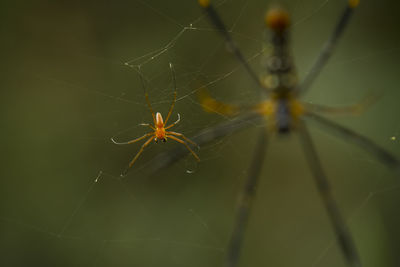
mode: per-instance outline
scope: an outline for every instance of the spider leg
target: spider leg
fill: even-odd
[[[330,133],[333,133],[342,138],[343,140],[351,142],[357,145],[361,148],[368,152],[377,159],[387,166],[391,168],[396,168],[399,173],[400,169],[400,161],[394,156],[379,146],[371,140],[362,135],[355,132],[334,122],[316,114],[317,113],[308,112],[306,115],[308,119],[310,119],[318,123]]]
[[[152,133],[148,133],[140,137],[130,141],[126,142],[116,142],[114,139],[114,137],[111,138],[111,140],[114,144],[119,145],[125,145],[134,143],[143,139],[149,136],[154,135],[154,132],[150,132]]]
[[[320,52],[316,60],[309,71],[304,79],[297,89],[296,89],[298,94],[303,94],[307,90],[308,90],[323,68],[326,64],[330,57],[338,41],[342,35],[356,7],[358,6],[359,0],[348,0],[348,4],[344,10],[333,32],[330,37],[326,42]]]
[[[177,136],[182,138],[187,142],[199,148],[200,148],[199,145],[198,145],[194,142],[183,135],[183,134],[175,132],[167,131],[166,134]]]
[[[243,66],[254,81],[262,88],[263,87],[257,74],[253,70],[250,66],[240,50],[232,38],[226,27],[215,9],[211,4],[209,0],[198,0],[200,6],[204,9],[213,25],[217,28],[220,34],[225,40],[230,49],[234,54],[238,60]]]
[[[243,243],[244,232],[245,232],[247,225],[253,200],[255,196],[257,186],[264,161],[265,153],[267,148],[268,140],[264,126],[260,131],[253,157],[247,172],[247,178],[236,208],[236,212],[233,230],[228,246],[228,249],[226,257],[226,267],[232,267],[237,266],[240,254],[240,250]]]
[[[146,123],[142,123],[138,125],[142,126],[146,126],[149,127],[153,130],[154,130],[155,132],[156,128],[150,124]]]
[[[170,63],[170,67],[173,79],[174,89],[174,97],[170,107],[169,111],[165,120],[165,125],[166,125],[172,113],[176,100],[177,94],[177,90],[176,81],[175,72],[172,63]],[[179,122],[179,119],[178,120]]]
[[[133,165],[138,158],[141,154],[146,146],[148,146],[153,139],[153,137],[150,137],[141,147],[140,149],[132,160],[129,164],[129,165],[126,169],[121,175],[121,176],[125,176],[128,171]]]
[[[141,81],[144,92],[145,92],[145,96],[146,102],[150,111],[152,115],[154,125],[156,125],[156,121],[155,114],[150,103],[148,94],[146,89],[145,82],[143,78],[143,75],[140,70],[140,66],[139,65],[138,70],[139,76]]]
[[[311,111],[312,112],[329,114],[334,115],[358,115],[362,113],[368,108],[376,102],[382,95],[383,94],[369,94],[360,101],[359,102],[352,105],[347,106],[335,107],[316,104],[307,103],[303,103],[307,111]]]
[[[194,151],[188,146],[186,142],[172,135],[166,135],[167,138],[170,138],[184,145],[185,145],[185,146],[192,154],[197,160],[198,161],[200,161],[200,159]]]
[[[318,190],[323,201],[326,210],[329,216],[335,232],[337,241],[340,248],[349,266],[356,267],[362,266],[352,237],[344,219],[341,214],[332,193],[329,181],[327,179],[316,151],[312,139],[304,122],[300,124],[299,132],[304,151]]]
[[[171,128],[180,122],[180,115],[178,112],[177,116],[178,114],[178,118],[175,122],[168,126],[164,128],[164,129],[168,130],[167,129]]]

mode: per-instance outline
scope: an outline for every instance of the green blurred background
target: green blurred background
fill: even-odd
[[[1,91],[1,133],[2,141],[0,201],[0,266],[222,266],[225,248],[231,231],[236,201],[244,181],[257,134],[256,126],[201,147],[199,164],[189,155],[168,169],[151,176],[146,175],[151,168],[151,161],[157,154],[180,145],[172,141],[148,147],[125,179],[118,176],[141,145],[119,146],[111,144],[110,136],[122,141],[139,136],[148,130],[137,124],[151,121],[138,75],[131,66],[141,64],[143,74],[149,82],[148,90],[153,107],[164,114],[168,109],[173,90],[168,62],[175,64],[178,86],[178,99],[173,117],[178,111],[183,118],[176,130],[189,136],[228,118],[203,112],[195,95],[200,84],[211,83],[209,89],[215,97],[226,102],[251,104],[258,102],[253,82],[226,49],[223,42],[204,16],[195,1],[2,1],[0,10],[1,58],[0,85]],[[346,266],[334,239],[333,232],[314,185],[297,137],[294,133],[288,138],[273,138],[265,162],[240,261],[242,266]],[[304,100],[324,104],[337,105],[354,103],[370,92],[384,92],[382,99],[360,117],[338,117],[332,119],[369,137],[400,158],[399,77],[400,47],[398,1],[362,1],[332,59]],[[324,167],[334,187],[334,193],[350,228],[365,266],[400,266],[400,230],[400,180],[367,153],[312,127],[312,131]],[[345,5],[345,1],[299,0],[285,3],[291,12],[294,26],[292,32],[293,50],[300,78],[307,72]],[[218,10],[247,58],[258,73],[263,36],[263,16],[271,1],[218,1]],[[197,29],[187,29],[191,25]]]

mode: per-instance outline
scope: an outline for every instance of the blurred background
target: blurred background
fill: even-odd
[[[0,172],[0,266],[222,266],[232,226],[237,197],[242,187],[254,146],[257,126],[216,140],[199,151],[201,162],[197,163],[190,154],[169,168],[149,176],[155,155],[181,145],[173,141],[150,145],[135,164],[128,176],[123,178],[118,177],[141,145],[117,146],[110,142],[111,136],[123,142],[143,135],[148,129],[137,125],[151,121],[137,71],[138,64],[148,84],[147,89],[154,109],[166,115],[174,92],[168,62],[174,63],[177,78],[178,98],[172,118],[179,112],[182,118],[175,130],[189,137],[228,118],[203,112],[196,97],[197,90],[204,84],[221,101],[238,104],[254,104],[258,101],[254,83],[230,54],[220,37],[194,1],[5,1],[0,4],[1,61],[0,68],[2,162]],[[240,260],[240,266],[346,266],[335,242],[333,231],[314,184],[296,133],[286,138],[272,138],[265,161]],[[337,122],[365,135],[400,158],[399,75],[400,47],[398,1],[362,1],[331,60],[303,100],[337,106],[356,102],[371,92],[383,92],[383,97],[361,116],[331,118]],[[395,174],[362,150],[313,127],[311,131],[324,167],[334,189],[334,194],[347,221],[365,266],[399,266],[400,232],[400,182]],[[292,36],[293,52],[300,78],[304,77],[333,28],[345,5],[346,1],[310,0],[283,2],[292,14]],[[264,34],[263,15],[272,2],[263,0],[215,1],[218,10],[251,65],[259,73]]]

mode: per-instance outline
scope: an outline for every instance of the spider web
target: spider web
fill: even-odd
[[[169,62],[174,64],[177,82],[178,97],[171,120],[181,114],[181,123],[173,129],[190,137],[203,129],[231,119],[220,114],[206,114],[201,107],[195,94],[205,85],[216,99],[229,103],[254,104],[258,101],[254,82],[227,50],[222,40],[194,1],[137,1],[124,2],[38,2],[29,8],[21,3],[4,2],[0,28],[5,38],[0,47],[4,54],[2,68],[2,126],[3,144],[0,223],[1,266],[221,266],[232,225],[237,197],[245,178],[255,142],[256,126],[242,132],[230,134],[200,149],[200,164],[190,155],[154,176],[145,175],[155,156],[178,145],[171,140],[165,144],[150,144],[126,178],[119,176],[141,145],[117,146],[110,142],[111,136],[122,142],[140,136],[149,129],[138,124],[151,122],[137,70],[141,70],[153,108],[165,116],[174,94]],[[272,138],[264,166],[241,257],[242,266],[345,266],[329,222],[314,185],[296,134],[286,138]],[[400,41],[397,34],[399,20],[391,1],[362,2],[330,62],[305,97],[306,101],[330,105],[354,103],[371,91],[385,92],[380,101],[359,117],[338,117],[333,120],[371,138],[400,158],[400,133],[398,75],[398,63],[400,59]],[[400,259],[398,253],[400,237],[398,209],[400,186],[398,178],[368,154],[313,127],[311,133],[340,207],[348,223],[365,266],[398,266]],[[344,1],[308,0],[286,2],[293,19],[293,51],[300,77],[304,77],[344,6]],[[252,67],[259,73],[264,40],[262,19],[269,2],[232,0],[215,2],[216,7]]]

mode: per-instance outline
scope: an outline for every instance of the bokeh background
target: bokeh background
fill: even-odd
[[[0,10],[1,56],[0,85],[1,133],[0,238],[0,266],[222,266],[232,225],[237,197],[242,187],[255,143],[258,127],[251,127],[239,133],[231,134],[204,147],[198,152],[202,161],[198,163],[189,155],[169,168],[148,176],[155,155],[180,145],[172,141],[148,147],[126,178],[119,178],[120,174],[141,145],[117,146],[109,141],[112,136],[121,141],[140,136],[148,130],[137,124],[151,121],[135,65],[139,65],[148,83],[148,90],[153,107],[165,115],[172,97],[173,88],[168,62],[175,64],[178,85],[178,99],[173,117],[178,111],[183,118],[176,130],[189,136],[229,118],[203,112],[196,97],[196,92],[204,83],[217,99],[236,104],[252,104],[258,101],[254,83],[227,50],[223,42],[194,1],[2,1]],[[345,266],[329,222],[314,185],[297,137],[294,133],[287,138],[272,138],[265,161],[240,260],[240,266]],[[333,57],[304,99],[320,104],[340,105],[354,103],[370,92],[383,92],[383,98],[359,117],[336,117],[332,119],[365,135],[400,158],[399,67],[400,56],[399,17],[400,4],[396,1],[366,1],[361,2]],[[399,266],[400,232],[400,182],[394,173],[363,151],[316,128],[311,129],[324,168],[333,185],[334,193],[348,223],[365,267]],[[300,77],[307,72],[345,5],[345,1],[300,0],[284,2],[292,14],[293,27],[292,31],[293,51]],[[216,1],[218,10],[253,67],[258,73],[264,33],[263,16],[271,2],[255,0]]]

